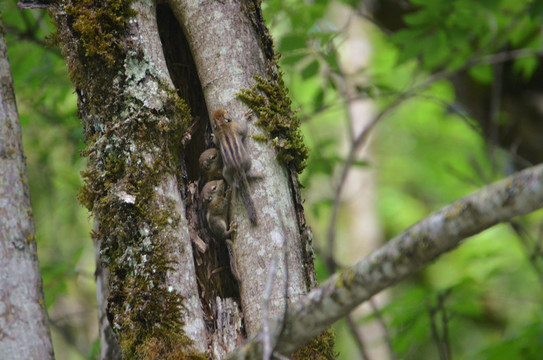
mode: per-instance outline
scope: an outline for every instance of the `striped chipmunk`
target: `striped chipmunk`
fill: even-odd
[[[223,168],[223,176],[226,181],[233,189],[233,199],[239,193],[247,210],[250,221],[255,225],[258,221],[254,203],[250,194],[249,184],[247,179],[251,166],[251,159],[245,147],[244,142],[247,132],[246,122],[243,125],[233,120],[225,109],[219,109],[214,112],[212,119],[212,127],[214,135],[214,141],[222,156]],[[261,178],[261,175],[250,174],[250,178]]]

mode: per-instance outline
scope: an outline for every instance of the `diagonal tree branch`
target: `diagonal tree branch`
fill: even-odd
[[[278,323],[273,326],[272,333],[278,335],[277,350],[283,353],[291,353],[339,319],[346,315],[358,305],[389,286],[398,282],[422,268],[441,255],[457,247],[463,239],[517,216],[524,215],[543,207],[543,165],[538,165],[518,173],[499,182],[490,185],[471,195],[456,201],[439,211],[422,220],[391,240],[387,244],[356,264],[333,275],[318,288],[313,290],[288,310],[284,331],[280,335]],[[262,352],[262,343],[258,334],[250,343],[237,349],[229,358],[234,359],[258,358]]]

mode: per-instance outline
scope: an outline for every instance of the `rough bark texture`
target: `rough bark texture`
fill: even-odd
[[[312,291],[288,311],[286,324],[277,342],[277,350],[286,353],[292,352],[331,324],[347,314],[359,304],[386,288],[412,274],[431,262],[441,255],[457,247],[463,239],[480,232],[500,222],[507,221],[514,217],[527,214],[543,207],[543,164],[525,170],[502,181],[489,186],[476,193],[455,202],[418,223],[391,240],[384,246],[356,264],[334,275],[320,286]],[[239,349],[228,358],[241,359],[258,358],[262,352],[262,338],[260,334],[251,344]],[[277,336],[279,327],[275,326],[273,333]]]
[[[288,272],[288,294],[284,294],[284,285],[287,280],[287,272],[284,266],[277,269],[269,306],[271,315],[280,316],[284,310],[286,296],[289,302],[297,301],[307,290],[303,264],[302,248],[292,192],[289,186],[289,175],[284,166],[276,160],[276,153],[268,144],[254,141],[250,135],[267,135],[253,123],[248,123],[249,135],[246,142],[247,148],[253,159],[252,170],[264,175],[264,179],[251,182],[251,193],[257,209],[259,220],[258,226],[251,226],[241,200],[234,201],[233,219],[239,224],[233,244],[234,261],[240,280],[240,292],[246,330],[249,335],[256,333],[262,327],[263,294],[269,265],[273,257],[287,254]],[[276,71],[269,39],[261,30],[264,26],[258,1],[219,1],[200,0],[196,1],[172,1],[170,6],[183,27],[194,58],[202,86],[209,115],[215,110],[225,108],[238,121],[246,121],[245,115],[248,110],[235,95],[253,86],[255,74],[267,79],[270,72]]]
[[[281,316],[288,302],[296,302],[315,283],[310,246],[310,230],[306,228],[296,174],[302,168],[276,160],[278,146],[290,151],[297,147],[253,123],[249,124],[249,135],[270,136],[272,141],[258,143],[248,136],[246,144],[253,160],[253,170],[265,177],[251,183],[251,191],[260,219],[259,226],[250,225],[241,202],[235,199],[230,216],[238,225],[232,248],[233,265],[241,281],[236,283],[229,271],[229,256],[225,242],[218,242],[208,236],[201,221],[197,181],[199,177],[198,156],[210,143],[209,115],[216,109],[225,108],[239,121],[247,121],[248,108],[238,99],[238,94],[250,89],[260,78],[259,99],[282,112],[281,124],[295,134],[284,137],[301,143],[296,120],[278,74],[270,39],[264,24],[259,1],[168,1],[160,2],[99,0],[69,1],[60,8],[52,7],[59,30],[58,39],[78,94],[80,115],[88,147],[85,152],[89,159],[80,201],[92,211],[97,224],[93,237],[99,245],[99,280],[102,335],[110,333],[109,326],[115,331],[124,358],[146,358],[175,356],[203,356],[204,351],[214,358],[220,358],[240,344],[246,334],[256,333],[262,325],[263,293],[271,259],[280,258],[266,307],[272,317]],[[301,164],[306,157],[289,156]],[[115,343],[107,348],[115,353]],[[264,120],[260,110],[253,109]],[[239,297],[243,311],[239,312]]]
[[[23,151],[20,125],[16,107],[11,74],[4,37],[3,25],[0,20],[0,359],[54,359],[43,294],[42,282],[37,255],[31,204]]]
[[[84,127],[89,160],[80,199],[92,212],[98,226],[93,236],[100,246],[100,262],[109,272],[107,307],[107,317],[118,338],[124,358],[167,358],[177,356],[201,357],[207,348],[205,326],[196,281],[192,249],[183,202],[183,135],[190,126],[191,118],[186,101],[177,97],[166,66],[156,21],[156,7],[153,2],[141,1],[124,2],[68,1],[60,12],[53,10],[59,31],[57,36],[78,94],[80,118]]]

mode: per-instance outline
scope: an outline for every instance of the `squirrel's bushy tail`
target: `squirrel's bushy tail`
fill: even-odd
[[[251,196],[249,192],[249,184],[245,175],[240,175],[241,178],[239,182],[240,187],[239,192],[248,214],[250,221],[256,226],[258,221],[255,207]]]

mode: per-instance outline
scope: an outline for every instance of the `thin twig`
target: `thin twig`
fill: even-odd
[[[449,336],[448,326],[449,318],[447,314],[447,310],[444,304],[445,298],[449,295],[449,290],[446,294],[442,294],[439,296],[440,300],[441,310],[442,334],[442,342],[443,350],[446,356],[446,360],[451,359],[451,349],[450,345]]]
[[[430,319],[430,327],[432,335],[433,340],[436,345],[438,354],[439,355],[439,359],[444,360],[443,355],[441,350],[439,333],[437,327],[435,319],[435,312],[436,312],[435,308],[432,308],[428,303],[428,311]]]
[[[511,227],[515,232],[522,243],[528,256],[527,256],[530,263],[535,271],[539,281],[543,287],[543,268],[539,265],[538,261],[541,257],[541,249],[536,241],[530,239],[530,235],[526,229],[517,221],[510,221],[509,223]]]
[[[448,337],[448,319],[445,310],[444,302],[450,293],[452,289],[448,289],[443,293],[439,294],[437,298],[437,303],[435,307],[428,305],[428,309],[430,317],[430,323],[431,327],[432,335],[436,344],[440,360],[450,360],[450,349]],[[440,335],[437,325],[436,316],[437,312],[441,312],[441,316],[442,334]]]
[[[364,360],[370,360],[362,335],[358,330],[353,317],[352,313],[345,316],[346,322],[349,329],[361,355]],[[338,266],[333,254],[326,254],[325,258],[325,262],[328,270],[331,275],[337,270]]]
[[[367,354],[366,346],[363,339],[362,334],[358,330],[357,326],[354,321],[353,318],[352,314],[349,314],[346,318],[346,322],[349,329],[352,334],[354,339],[357,344],[362,357],[362,359],[367,360],[371,359],[370,358],[368,352]]]
[[[335,225],[337,218],[341,196],[347,177],[358,152],[367,139],[372,128],[382,119],[387,115],[394,110],[410,96],[407,92],[399,95],[389,106],[372,119],[357,137],[354,141],[344,165],[342,173],[340,177],[339,183],[336,189],[333,206],[328,235],[328,254],[333,254],[335,247]]]
[[[493,65],[494,75],[494,80],[492,84],[490,97],[490,111],[489,138],[490,138],[488,150],[488,154],[493,171],[494,173],[496,169],[495,144],[498,144],[498,125],[501,107],[502,89],[503,63],[499,63]]]
[[[494,54],[477,57],[474,57],[466,62],[462,67],[454,71],[446,70],[439,71],[420,83],[413,86],[403,92],[404,93],[411,93],[409,97],[417,96],[421,97],[422,95],[416,93],[428,87],[434,83],[442,80],[449,79],[460,72],[465,71],[474,66],[479,65],[485,65],[503,63],[509,61],[537,56],[543,56],[543,50],[525,49],[519,49],[517,50],[510,50]],[[360,94],[345,99],[345,101],[338,105],[336,101],[321,106],[310,114],[313,116],[328,110],[336,106],[343,105],[351,101],[355,100],[373,98],[365,93]],[[383,97],[388,96],[399,96],[402,94],[394,91],[384,93],[380,93],[379,96]],[[305,116],[302,116],[302,121],[305,121]]]
[[[383,336],[385,340],[387,347],[389,355],[389,359],[396,360],[397,356],[393,348],[391,339],[390,332],[386,323],[383,318],[380,310],[374,298],[371,298],[369,301],[372,311],[376,318],[378,322],[381,326],[384,334]]]

